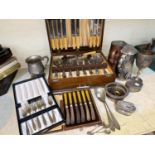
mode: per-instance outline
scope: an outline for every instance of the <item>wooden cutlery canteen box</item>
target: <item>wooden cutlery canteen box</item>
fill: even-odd
[[[88,89],[92,86],[102,86],[109,82],[114,81],[115,75],[112,70],[110,66],[104,56],[102,52],[102,42],[104,26],[104,20],[98,19],[91,20],[87,19],[47,19],[46,22],[47,31],[51,53],[51,58],[50,69],[49,73],[48,82],[50,86],[53,90],[55,98],[60,107],[65,119],[65,124],[61,125],[60,131],[89,126],[101,123],[101,119],[90,89]]]
[[[102,51],[102,44],[104,28],[104,19],[48,19],[45,20],[46,24],[47,32],[51,53],[51,58],[49,75],[48,80],[50,86],[55,90],[85,86],[102,86],[106,84],[115,80],[115,75],[111,67],[107,61]]]

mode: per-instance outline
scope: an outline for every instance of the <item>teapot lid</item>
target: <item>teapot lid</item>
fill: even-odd
[[[121,53],[128,55],[134,55],[138,53],[138,50],[133,46],[128,44],[126,45],[122,48]]]

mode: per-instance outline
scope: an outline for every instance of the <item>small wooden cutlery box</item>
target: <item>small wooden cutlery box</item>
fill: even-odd
[[[13,84],[13,88],[15,103],[16,110],[19,129],[19,133],[22,135],[27,135],[44,134],[50,131],[56,130],[58,129],[60,125],[64,123],[64,118],[60,108],[59,107],[52,93],[52,91],[49,87],[44,77],[40,77],[26,80]]]
[[[70,88],[74,88],[84,86],[102,86],[106,84],[115,80],[115,75],[111,67],[107,61],[102,51],[102,44],[104,28],[104,19],[47,19],[46,22],[47,33],[51,52],[51,58],[49,75],[48,80],[49,84],[53,90],[57,90]]]
[[[74,129],[84,127],[88,127],[93,125],[100,124],[102,123],[101,118],[100,116],[94,100],[90,90],[88,87],[83,87],[85,88],[77,88],[67,89],[62,91],[58,90],[59,91],[54,91],[54,95],[56,100],[59,105],[65,119],[65,124],[62,124],[60,130],[61,131],[71,130]]]

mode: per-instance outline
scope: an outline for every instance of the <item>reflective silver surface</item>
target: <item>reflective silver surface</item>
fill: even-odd
[[[34,76],[43,75],[44,74],[44,70],[46,67],[49,60],[50,59],[46,56],[42,57],[38,55],[34,55],[29,57],[24,61],[28,64],[28,70],[30,74],[34,77]],[[44,65],[43,66],[42,60],[43,62],[46,58],[46,61]]]

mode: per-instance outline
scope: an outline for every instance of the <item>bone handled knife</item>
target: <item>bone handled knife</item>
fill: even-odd
[[[64,92],[63,97],[65,105],[66,119],[66,125],[70,125],[70,116],[68,104],[67,98],[67,94],[65,93]]]
[[[102,23],[102,19],[98,19],[97,22],[97,36],[96,34],[97,47],[99,47],[101,40],[101,31]]]
[[[85,95],[84,90],[81,90],[82,96],[83,99],[86,112],[86,118],[88,122],[89,120],[90,122],[91,118],[88,105],[87,104]]]
[[[78,100],[79,104],[81,117],[81,121],[82,123],[86,121],[85,114],[82,102],[81,96],[79,91],[77,91]]]
[[[80,122],[80,113],[79,108],[77,102],[76,94],[77,93],[73,92],[73,98],[74,104],[76,115],[76,123],[79,124]]]
[[[67,35],[66,30],[66,20],[64,19],[62,19],[63,33],[63,46],[66,50],[68,47]]]
[[[72,46],[74,50],[76,47],[76,38],[75,25],[75,19],[71,19],[71,26],[72,40]]]
[[[80,24],[79,19],[75,19],[76,24],[75,22],[76,28],[75,27],[76,34],[76,46],[79,50],[80,46]]]
[[[70,114],[70,124],[73,124],[71,125],[75,124],[75,119],[73,106],[71,93],[69,91],[68,96],[69,96],[69,100]]]
[[[93,22],[93,47],[96,47],[96,42],[97,28],[97,19],[94,19]]]
[[[94,120],[96,119],[95,113],[91,100],[90,95],[88,90],[85,90],[86,96],[89,103],[90,111],[91,115],[91,119]]]
[[[55,37],[54,24],[52,19],[50,22],[51,30],[51,34],[52,38],[51,41],[52,49],[55,50],[56,49],[55,42]]]
[[[56,33],[55,32],[56,36],[55,39],[56,49],[59,50],[59,38],[58,25],[58,20],[56,19],[52,22],[54,22],[54,29]]]
[[[63,48],[63,32],[62,23],[62,19],[59,19],[58,22],[59,36],[60,49],[62,50]]]
[[[93,19],[89,20],[89,31],[90,29],[89,34],[90,32],[89,39],[89,47],[92,48],[93,44],[93,20],[91,20]]]

